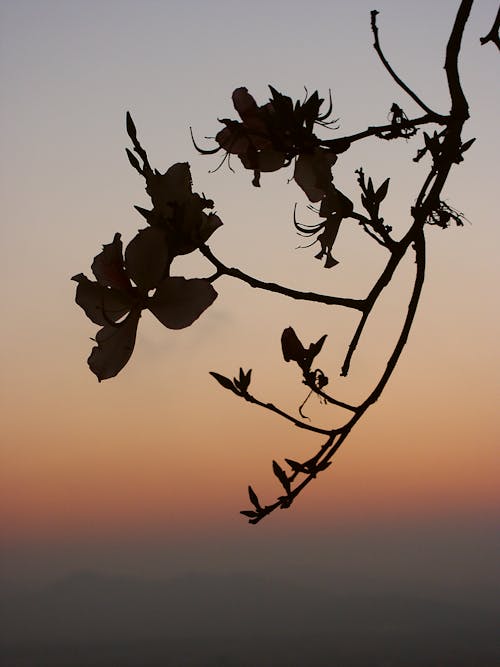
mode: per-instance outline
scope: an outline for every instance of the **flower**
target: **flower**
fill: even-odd
[[[317,241],[320,243],[321,249],[314,257],[318,259],[325,257],[325,268],[331,268],[339,263],[332,255],[332,249],[338,234],[342,221],[346,218],[350,217],[353,211],[353,205],[352,201],[331,183],[324,193],[323,193],[319,210],[314,209],[324,220],[316,224],[308,226],[300,223],[294,218],[294,224],[298,232],[305,236],[312,236],[320,232],[313,243]],[[308,192],[314,193],[314,182],[308,183]],[[316,191],[321,192],[321,188],[319,186]]]
[[[137,206],[135,207],[151,226],[163,229],[165,233],[171,257],[190,253],[206,242],[213,232],[223,224],[219,217],[214,213],[206,213],[204,209],[213,209],[214,202],[192,191],[192,182],[189,163],[175,163],[163,175],[156,170],[146,169],[142,172],[146,179],[146,191],[152,200],[153,210],[147,210]]]
[[[303,102],[298,101],[294,103],[291,98],[280,93],[270,85],[271,97],[268,103],[258,106],[255,100],[245,87],[239,87],[233,91],[232,98],[234,106],[241,120],[221,119],[225,127],[217,133],[215,140],[226,153],[237,155],[245,168],[254,171],[253,185],[260,186],[260,172],[272,172],[290,164],[295,157],[313,151],[320,143],[313,130],[315,124],[328,125],[335,121],[327,121],[331,111],[331,97],[329,108],[325,114],[320,114],[320,107],[323,102],[316,91]],[[212,153],[217,151],[200,149],[195,145],[201,153]]]
[[[217,293],[209,281],[202,279],[188,279],[169,276],[171,257],[167,240],[168,231],[160,226],[153,226],[139,231],[126,248],[124,257],[120,233],[115,234],[112,243],[104,245],[102,252],[95,257],[91,267],[96,280],[90,280],[82,273],[71,278],[78,283],[75,300],[92,322],[102,327],[97,333],[94,347],[88,359],[88,365],[99,381],[116,376],[128,362],[134,349],[138,323],[144,309],[149,309],[166,328],[179,329],[190,326],[215,300]]]

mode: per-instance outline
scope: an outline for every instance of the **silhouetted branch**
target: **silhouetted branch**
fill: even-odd
[[[460,163],[475,138],[462,142],[462,129],[470,113],[459,75],[458,62],[462,38],[473,0],[461,0],[446,48],[445,69],[451,104],[449,116],[437,114],[397,75],[381,50],[375,9],[370,15],[375,51],[392,79],[426,114],[410,120],[395,102],[390,109],[391,122],[347,136],[326,140],[317,138],[313,128],[333,124],[331,95],[326,113],[319,109],[325,101],[317,91],[298,102],[270,87],[271,99],[260,106],[244,86],[233,91],[233,105],[241,120],[221,119],[222,127],[215,137],[218,148],[206,150],[194,145],[200,153],[210,154],[223,150],[225,159],[234,154],[253,175],[252,184],[260,188],[260,172],[273,172],[293,165],[293,179],[311,203],[308,207],[320,217],[314,224],[303,224],[294,217],[296,231],[320,244],[320,252],[314,256],[329,270],[338,264],[332,250],[342,224],[354,219],[373,240],[390,252],[385,266],[363,300],[301,291],[253,277],[238,268],[228,267],[214,255],[206,242],[223,223],[213,211],[214,201],[194,192],[189,163],[175,163],[163,173],[151,167],[146,151],[139,141],[133,119],[127,112],[126,127],[134,150],[126,149],[130,164],[144,179],[153,208],[134,207],[148,223],[123,249],[120,233],[96,255],[91,267],[95,281],[77,273],[76,301],[92,322],[100,326],[87,364],[100,381],[116,376],[124,367],[132,354],[142,311],[147,309],[169,330],[190,327],[218,297],[213,285],[222,276],[232,277],[254,288],[300,300],[347,308],[361,312],[339,373],[346,377],[368,320],[384,289],[391,283],[402,260],[415,252],[415,275],[404,321],[381,376],[367,397],[357,407],[343,402],[323,391],[330,381],[314,361],[323,350],[327,334],[305,346],[290,325],[280,336],[284,361],[297,363],[305,386],[320,399],[350,412],[342,426],[327,430],[296,418],[269,402],[264,402],[249,393],[252,370],[239,369],[239,375],[232,379],[211,371],[217,383],[248,402],[272,412],[301,429],[328,437],[313,456],[302,462],[285,458],[285,466],[274,460],[271,468],[283,492],[272,504],[262,505],[252,486],[247,489],[252,508],[241,511],[254,525],[278,508],[287,508],[318,474],[329,467],[336,452],[371,405],[377,401],[386,386],[403,352],[415,317],[425,277],[425,224],[446,228],[452,223],[463,225],[463,215],[443,200],[442,191],[453,165]],[[431,124],[443,126],[431,134],[424,131],[414,162],[427,158],[431,162],[419,192],[409,211],[409,227],[399,241],[394,240],[379,210],[389,191],[390,177],[375,186],[371,178],[366,178],[362,168],[356,170],[363,213],[356,212],[350,197],[335,185],[332,170],[340,154],[348,150],[354,142],[373,136],[386,140],[415,137],[420,126]],[[188,278],[169,275],[173,259],[199,250],[216,270],[207,278]],[[480,43],[494,42],[500,50],[498,34],[500,9],[490,32]]]
[[[462,122],[469,118],[468,105],[461,86],[458,69],[458,56],[461,46],[461,42],[465,26],[468,19],[473,2],[473,0],[462,0],[455,21],[446,49],[445,67],[452,105],[450,114],[455,119],[460,119]]]
[[[485,37],[480,37],[480,44],[484,45],[489,42],[494,43],[500,51],[500,39],[499,35],[500,25],[500,8],[499,6],[493,25],[491,29]]]
[[[371,137],[380,137],[384,134],[390,132],[393,126],[390,123],[378,126],[369,126],[367,129],[354,134],[329,140],[320,139],[320,146],[328,148],[334,151],[342,152],[346,150],[345,146],[349,146],[357,141]],[[430,123],[441,125],[445,125],[447,121],[447,117],[432,111],[430,111],[423,116],[418,117],[414,119],[402,119],[401,126],[404,129],[408,129],[422,125],[426,125]]]
[[[231,268],[226,266],[215,256],[207,245],[201,245],[199,249],[202,254],[216,267],[217,271],[210,279],[212,281],[224,275],[230,276],[238,279],[250,285],[251,287],[281,294],[294,299],[309,301],[331,305],[336,305],[352,309],[363,311],[365,304],[365,300],[316,294],[311,292],[303,292],[282,286],[278,284],[270,282],[266,282],[252,277],[237,268]]]
[[[250,518],[249,522],[255,524],[279,508],[284,509],[289,507],[295,499],[319,473],[327,469],[331,464],[331,460],[349,435],[356,424],[363,416],[371,405],[377,401],[391,376],[404,349],[412,326],[421,294],[425,276],[425,237],[421,228],[416,236],[414,245],[416,262],[416,270],[413,288],[408,307],[407,314],[398,339],[381,378],[366,400],[356,411],[352,418],[342,427],[331,433],[330,437],[313,458],[303,464],[298,464],[295,468],[294,473],[287,478],[290,484],[296,479],[301,472],[305,475],[304,479],[287,493],[286,497],[281,497],[275,502],[260,508],[261,511]],[[311,470],[307,470],[307,465],[313,462]]]
[[[264,403],[248,393],[245,393],[240,396],[250,403],[257,405],[277,414],[292,423],[299,428],[324,435],[329,435],[333,431],[330,429],[322,429],[306,423],[297,419],[281,410],[271,403]]]
[[[396,83],[400,87],[428,114],[435,118],[440,116],[436,113],[421,100],[416,93],[405,84],[395,72],[385,57],[382,51],[379,40],[378,29],[376,22],[376,18],[379,12],[376,10],[371,10],[371,27],[374,38],[374,43],[373,45],[382,63]]]

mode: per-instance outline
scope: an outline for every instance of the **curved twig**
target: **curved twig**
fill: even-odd
[[[376,22],[376,18],[379,12],[376,10],[371,10],[371,27],[374,38],[374,43],[373,45],[380,59],[384,66],[398,86],[404,90],[425,112],[433,116],[439,116],[435,112],[422,101],[418,95],[405,84],[395,72],[385,57],[382,51],[379,40],[378,29]]]

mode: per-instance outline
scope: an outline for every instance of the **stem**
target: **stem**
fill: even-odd
[[[271,403],[264,403],[248,393],[240,394],[247,401],[264,408],[277,414],[289,421],[299,428],[325,435],[329,435],[332,431],[331,429],[324,429],[307,424],[286,413]]]
[[[375,10],[371,10],[371,27],[374,38],[374,43],[373,45],[380,59],[384,66],[398,86],[404,90],[427,114],[437,117],[438,115],[419,98],[417,94],[404,83],[395,72],[383,54],[380,44],[378,34],[378,28],[376,24],[376,17],[379,12]]]
[[[217,271],[209,280],[213,281],[224,275],[230,276],[238,279],[250,285],[251,287],[277,293],[299,300],[309,301],[331,305],[337,305],[356,310],[363,311],[367,302],[363,299],[356,299],[318,294],[311,292],[304,292],[285,287],[275,283],[270,282],[266,282],[250,276],[238,269],[225,266],[212,252],[208,246],[204,244],[199,247],[200,252],[216,267]]]

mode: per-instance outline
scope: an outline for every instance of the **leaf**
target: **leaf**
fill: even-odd
[[[239,379],[237,385],[240,390],[242,393],[246,393],[247,390],[250,383],[251,373],[251,369],[249,370],[247,374],[246,375],[242,368],[240,368],[239,377]]]
[[[153,296],[149,298],[147,307],[164,326],[173,329],[180,329],[190,326],[216,299],[217,293],[210,282],[204,279],[186,279],[182,277],[167,277],[161,282]]]
[[[375,200],[379,203],[381,203],[386,196],[387,195],[390,178],[387,178],[378,189],[376,193],[375,194]]]
[[[146,292],[156,287],[165,276],[169,260],[165,231],[158,227],[149,227],[138,231],[137,235],[131,240],[125,251],[125,262],[127,273],[141,291]]]
[[[273,461],[273,471],[275,475],[278,479],[288,494],[290,491],[290,483],[287,476],[285,472],[279,465],[276,461]]]
[[[248,492],[250,500],[257,510],[260,511],[261,507],[257,496],[252,487],[249,484],[248,488]]]
[[[472,145],[476,140],[476,138],[473,138],[469,140],[462,144],[460,149],[462,154],[463,153],[466,152]]]
[[[311,365],[314,359],[320,352],[327,337],[326,333],[315,343],[311,343],[306,354],[307,358],[309,362],[309,366]]]
[[[304,468],[303,464],[299,463],[299,462],[286,458],[285,459],[285,460],[290,467],[294,472],[304,472]]]
[[[78,305],[83,309],[90,320],[96,324],[102,326],[119,320],[131,310],[132,306],[132,301],[127,294],[119,290],[101,285],[94,281],[90,281],[84,274],[78,274],[71,279],[78,283],[75,300]]]
[[[218,373],[214,372],[210,372],[209,374],[213,376],[223,387],[232,391],[235,392],[235,387],[232,381],[228,378]]]
[[[143,171],[138,160],[134,154],[127,148],[126,149],[126,153],[130,163],[134,169],[136,169],[142,176],[143,172]]]
[[[283,332],[281,338],[281,342],[284,359],[287,363],[292,360],[297,362],[302,367],[305,357],[305,349],[296,334],[292,327],[288,327]]]
[[[134,207],[149,223],[152,218],[154,216],[153,211],[134,205]]]
[[[239,512],[241,514],[248,517],[257,517],[258,515],[255,511],[245,510]]]
[[[127,133],[130,138],[134,144],[136,143],[137,139],[137,134],[136,127],[132,119],[131,115],[129,111],[127,111],[126,116],[126,125]]]
[[[123,368],[129,360],[134,349],[138,322],[141,314],[140,308],[130,312],[128,317],[122,323],[115,325],[108,324],[98,331],[96,338],[97,346],[93,348],[88,360],[88,364],[91,370],[97,377],[99,381],[116,376]]]

